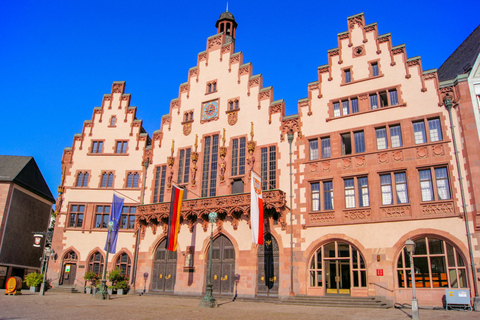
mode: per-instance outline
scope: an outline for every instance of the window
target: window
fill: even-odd
[[[333,181],[325,181],[321,182],[311,183],[312,212],[313,211],[330,210],[334,210],[333,195]],[[321,207],[320,186],[323,185],[323,207]]]
[[[95,221],[95,225],[94,228],[107,228],[108,226],[110,210],[110,206],[108,205],[100,205],[96,207]]]
[[[155,176],[154,195],[153,202],[155,203],[160,202],[164,202],[165,182],[167,167],[166,165],[162,165],[164,166],[160,166],[156,167],[155,172]]]
[[[349,133],[343,133],[345,134],[341,134],[342,148],[342,155],[348,155],[352,154],[352,149],[351,134]]]
[[[231,100],[228,102],[229,106],[229,110],[234,110],[239,109],[239,100],[237,99],[233,99],[235,100]]]
[[[318,139],[313,139],[315,140],[310,140],[309,143],[310,156],[310,160],[316,160],[319,158],[318,149]]]
[[[116,144],[116,153],[126,153],[127,151],[127,141],[117,141]]]
[[[124,206],[122,210],[121,220],[120,227],[122,229],[134,229],[135,225],[135,219],[136,207],[132,206]]]
[[[443,140],[442,137],[442,131],[440,126],[440,122],[439,118],[434,118],[436,119],[432,119],[428,120],[429,131],[430,139],[431,142],[434,142]]]
[[[393,125],[395,126],[390,126],[390,135],[391,147],[393,148],[402,146],[402,140],[401,129],[400,125]]]
[[[365,152],[365,148],[364,133],[363,131],[359,131],[354,133],[355,145],[355,151],[356,153],[360,153]]]
[[[121,274],[128,277],[130,275],[131,269],[131,260],[128,254],[127,253],[124,253],[120,254],[117,260],[115,265],[116,267],[117,268],[121,270]]]
[[[345,83],[350,83],[351,81],[351,70],[349,69],[345,69],[344,71],[345,79]]]
[[[114,116],[113,115],[110,119],[110,126],[115,126],[116,122],[116,117]]]
[[[328,137],[324,137],[326,138],[321,138],[322,154],[322,158],[329,158],[331,157],[331,153],[330,138]]]
[[[346,99],[345,100],[339,101],[333,103],[334,111],[334,117],[338,117],[347,115],[353,113],[359,113],[358,98],[356,97],[352,98]]]
[[[400,172],[398,173],[393,173],[395,184],[393,187],[392,182],[392,173],[384,174],[380,175],[381,188],[382,200],[382,205],[403,204],[408,203],[408,195],[406,177],[406,172]]]
[[[371,64],[372,76],[375,77],[379,75],[379,71],[378,64],[377,62],[374,62]]]
[[[218,145],[219,135],[214,135],[205,137],[204,146],[203,162],[202,181],[202,190],[201,197],[209,197],[216,196],[216,187],[217,169],[218,149]]]
[[[207,93],[211,93],[217,91],[217,85],[216,81],[212,81],[208,83],[207,84]]]
[[[88,265],[88,271],[92,271],[98,275],[101,276],[103,272],[104,263],[104,259],[102,254],[100,252],[96,252],[94,253],[93,253],[89,260]]]
[[[422,201],[446,200],[451,199],[450,189],[449,185],[447,167],[441,167],[439,168],[431,168],[427,169],[419,170],[420,183],[421,189]],[[432,171],[434,171],[435,181],[436,188],[432,187],[434,186],[432,179]]]
[[[180,184],[189,182],[190,166],[191,149],[189,147],[188,149],[184,149],[180,150],[179,163],[179,167],[177,181]]]
[[[414,280],[417,288],[468,288],[467,272],[465,261],[460,251],[447,241],[433,237],[428,236],[413,240],[416,245],[415,250],[412,254],[415,271]],[[398,259],[397,264],[398,288],[412,288],[412,278],[410,261],[410,257],[405,247],[401,252]]]
[[[76,187],[87,187],[88,184],[89,174],[88,172],[80,172],[77,174],[77,178]]]
[[[127,175],[127,183],[126,187],[129,188],[138,188],[139,182],[139,173],[135,172],[129,172]]]
[[[276,189],[276,146],[271,146],[269,147],[261,148],[261,170],[262,186],[262,190],[269,190]]]
[[[355,184],[355,180],[357,180],[357,186],[359,194],[358,202],[360,207],[369,207],[369,194],[368,177],[360,177],[358,178],[344,179],[345,205],[346,208],[356,208]]]
[[[385,127],[383,128],[377,128],[376,131],[377,148],[378,150],[382,150],[388,148],[387,139],[387,132]]]
[[[188,122],[193,121],[193,111],[188,111],[190,112],[185,112],[184,115],[184,122]]]
[[[247,138],[243,137],[241,138],[232,140],[232,176],[240,175],[244,175],[245,173],[245,165],[246,143],[246,139]]]
[[[101,187],[104,188],[109,188],[113,187],[113,183],[114,175],[112,172],[104,172],[102,175]]]
[[[426,142],[428,141],[426,139],[425,126],[423,121],[418,121],[420,122],[415,122],[413,123],[414,131],[414,136],[415,144],[427,143]]]
[[[92,144],[91,153],[102,153],[103,151],[103,141],[93,141]]]
[[[384,107],[398,105],[398,101],[397,90],[395,89],[388,89],[388,90],[372,93],[371,92],[369,96],[370,98],[370,106],[373,111],[373,109],[377,109],[380,107]]]
[[[71,205],[70,210],[70,214],[69,225],[67,226],[71,227],[76,228],[76,227],[81,228],[83,224],[84,213],[85,209],[85,205]]]

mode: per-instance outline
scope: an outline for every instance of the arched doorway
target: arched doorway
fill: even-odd
[[[325,294],[351,294],[351,287],[361,287],[363,288],[367,286],[365,261],[359,250],[348,243],[340,241],[333,241],[322,246],[316,251],[312,257],[309,265],[310,277],[310,287],[325,287]]]
[[[278,244],[274,237],[269,233],[264,234],[264,245],[260,245],[258,250],[257,293],[258,296],[278,296],[279,270],[279,251]]]
[[[68,251],[64,256],[62,264],[62,270],[61,285],[74,285],[75,282],[77,265],[78,258],[75,252],[73,251]]]
[[[221,235],[214,240],[212,245],[213,249],[212,256],[212,275],[213,293],[218,294],[232,294],[234,289],[235,267],[235,252],[233,244],[228,238],[223,235]]]
[[[152,281],[152,290],[154,291],[173,292],[176,278],[177,252],[168,251],[166,248],[166,242],[164,239],[159,245],[155,253],[154,260],[153,272]]]

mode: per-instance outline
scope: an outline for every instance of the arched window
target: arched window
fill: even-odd
[[[116,117],[114,116],[112,116],[110,120],[110,126],[115,126],[116,122]]]
[[[64,256],[64,260],[73,260],[71,261],[77,260],[77,256],[75,252],[74,251],[71,251],[67,252]]]
[[[101,276],[103,272],[104,264],[104,260],[103,255],[99,252],[97,251],[91,255],[88,265],[88,271],[92,271],[96,273],[97,275]]]
[[[129,276],[131,271],[131,260],[127,253],[122,253],[118,258],[116,262],[116,268],[120,269],[122,274],[122,275]]]
[[[415,271],[415,280],[417,288],[437,288],[441,287],[458,288],[468,288],[466,264],[458,249],[446,241],[430,236],[426,236],[413,240],[416,245],[413,255],[413,263]],[[408,288],[412,287],[412,280],[409,254],[404,247],[399,256],[397,263],[397,268],[398,284],[399,288]]]

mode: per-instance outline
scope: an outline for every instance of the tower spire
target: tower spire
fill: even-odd
[[[228,11],[228,2],[227,0],[226,11],[227,13]]]

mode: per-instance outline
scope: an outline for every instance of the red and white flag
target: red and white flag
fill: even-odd
[[[251,174],[251,205],[250,214],[253,243],[262,245],[263,243],[264,215],[263,214],[263,202],[261,186],[261,180],[259,176],[252,171]]]

